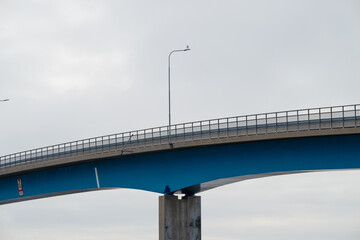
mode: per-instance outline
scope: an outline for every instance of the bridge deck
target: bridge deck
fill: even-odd
[[[27,151],[0,157],[0,176],[9,175],[30,170],[65,164],[71,164],[82,161],[90,161],[96,159],[155,151],[169,150],[173,148],[182,148],[206,145],[248,141],[267,140],[267,139],[346,134],[360,134],[360,105],[348,105],[333,107],[306,109],[224,118],[172,125],[170,129],[166,127],[153,128],[86,139]]]

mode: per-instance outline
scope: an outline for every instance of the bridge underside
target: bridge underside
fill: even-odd
[[[268,177],[275,176],[284,175],[295,174],[304,173],[315,172],[319,172],[317,171],[289,171],[285,172],[280,172],[264,173],[249,175],[225,178],[203,183],[194,185],[192,186],[181,189],[175,192],[175,194],[184,194],[190,196],[200,192],[206,191],[211,189],[229,184],[252,179]]]
[[[73,193],[113,188],[123,188],[140,189],[165,194],[180,192],[189,195],[234,182],[255,178],[286,174],[317,171],[360,168],[360,134],[346,135],[294,138],[215,145],[140,154],[93,160],[89,162],[40,169],[36,171],[19,173],[0,177],[0,204]],[[19,178],[21,183],[19,187]]]

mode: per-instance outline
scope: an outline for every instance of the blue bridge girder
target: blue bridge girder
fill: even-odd
[[[360,105],[353,105],[310,110],[301,110],[237,117],[235,122],[228,119],[202,121],[195,125],[196,129],[186,130],[192,124],[174,125],[171,145],[165,141],[167,137],[155,134],[153,128],[151,138],[145,137],[150,131],[143,130],[143,137],[139,137],[139,131],[126,134],[127,138],[122,135],[122,142],[118,145],[110,140],[115,138],[95,138],[94,145],[85,145],[86,140],[76,141],[76,144],[53,146],[2,157],[0,161],[0,204],[79,192],[117,188],[128,188],[145,190],[164,194],[183,193],[190,195],[229,183],[254,178],[276,175],[317,171],[360,168]],[[102,139],[101,145],[96,139]]]

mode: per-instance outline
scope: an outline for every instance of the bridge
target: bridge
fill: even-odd
[[[80,192],[117,188],[128,188],[145,190],[164,194],[159,201],[160,239],[200,239],[201,231],[200,197],[194,195],[200,192],[227,184],[248,179],[278,175],[328,170],[360,168],[360,105],[348,105],[331,107],[304,109],[224,118],[178,124],[164,127],[159,127],[97,137],[25,151],[0,157],[0,204],[4,204],[21,201]],[[177,194],[186,194],[182,199],[178,199]]]

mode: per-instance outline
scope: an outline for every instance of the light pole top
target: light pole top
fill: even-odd
[[[0,102],[10,101],[10,99],[0,99]]]
[[[169,59],[170,61],[170,57],[172,53],[177,52],[187,51],[191,50],[188,45],[187,45],[185,49],[179,49],[171,51],[169,55]]]

